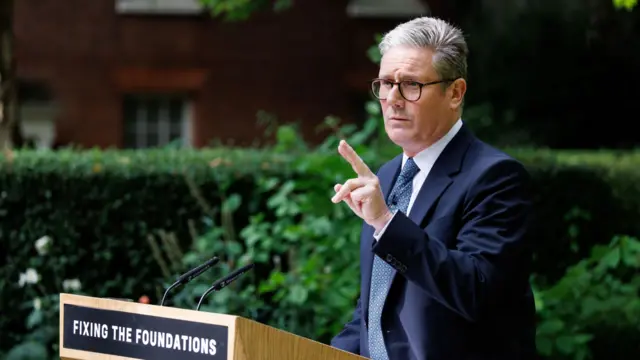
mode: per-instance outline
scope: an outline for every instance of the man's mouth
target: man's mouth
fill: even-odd
[[[390,116],[390,120],[401,121],[408,121],[408,119],[403,117],[396,116],[392,116],[391,118]]]

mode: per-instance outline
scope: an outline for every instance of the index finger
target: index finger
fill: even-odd
[[[341,140],[338,149],[340,154],[351,164],[354,171],[360,176],[368,177],[374,175],[373,173],[360,157],[355,151],[345,140]]]

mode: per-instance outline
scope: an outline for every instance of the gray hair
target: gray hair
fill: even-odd
[[[379,49],[382,56],[391,48],[397,46],[409,46],[429,48],[434,51],[433,61],[433,65],[436,72],[441,79],[451,79],[462,78],[466,79],[467,75],[467,62],[468,48],[461,30],[441,19],[430,17],[420,17],[399,25],[389,32],[385,34],[379,45]]]

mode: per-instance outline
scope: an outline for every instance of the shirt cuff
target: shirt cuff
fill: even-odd
[[[397,210],[394,210],[391,218],[379,232],[374,232],[374,236],[373,234],[375,240],[378,241],[384,233],[389,224],[393,219],[395,216],[397,212]]]

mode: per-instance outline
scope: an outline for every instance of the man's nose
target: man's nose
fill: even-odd
[[[395,84],[389,91],[389,92],[387,96],[387,101],[389,105],[396,106],[401,106],[403,103],[404,99],[401,94],[400,91],[400,86],[399,84]]]

